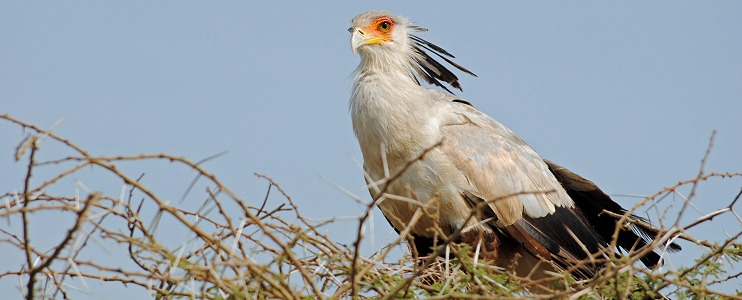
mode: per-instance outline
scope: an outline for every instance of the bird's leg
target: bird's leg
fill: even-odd
[[[498,257],[498,248],[500,243],[498,238],[495,233],[491,232],[486,232],[478,230],[470,230],[461,234],[461,242],[466,243],[472,246],[472,249],[476,249],[479,243],[481,243],[480,247],[479,258],[489,260],[496,261]]]

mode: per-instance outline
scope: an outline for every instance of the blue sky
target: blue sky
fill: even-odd
[[[262,202],[266,183],[252,175],[257,172],[273,177],[291,194],[306,216],[321,218],[361,215],[363,208],[327,182],[333,182],[369,200],[356,160],[361,160],[347,110],[352,71],[359,61],[350,51],[348,29],[351,17],[369,9],[385,9],[409,18],[430,30],[421,36],[457,55],[456,61],[480,76],[460,75],[464,92],[456,93],[512,129],[542,155],[594,181],[611,195],[650,195],[661,188],[695,176],[713,130],[718,133],[705,170],[740,172],[742,161],[742,3],[731,1],[700,2],[668,1],[606,3],[586,2],[470,2],[463,6],[449,1],[366,3],[164,1],[86,2],[45,2],[7,1],[0,3],[0,112],[47,128],[64,118],[55,131],[96,155],[111,155],[165,152],[198,160],[226,150],[227,154],[203,165],[244,198]],[[24,133],[10,123],[0,122],[0,183],[3,192],[21,188],[24,166],[13,161],[13,152]],[[186,172],[173,174],[169,164],[135,164],[127,170],[133,174],[148,173],[149,184],[177,200],[194,175]],[[703,183],[696,200],[702,214],[723,206],[739,191],[740,178]],[[79,179],[94,189],[116,194],[121,185],[97,180],[93,174],[81,174]],[[368,246],[369,252],[391,238],[391,229],[377,212],[376,243]],[[723,218],[713,228],[691,232],[721,239],[720,227],[738,231],[741,224]],[[355,222],[346,221],[328,234],[349,243]],[[2,269],[17,269],[21,262],[7,256],[0,258]],[[99,291],[78,296],[117,298],[119,292]],[[7,290],[18,283],[0,279],[0,289]],[[62,155],[50,144],[44,155],[52,157]],[[44,227],[56,225],[53,219],[36,227],[42,237]],[[635,198],[616,196],[616,200],[629,206]],[[73,193],[75,184],[55,187]],[[682,263],[688,259],[680,254],[672,258]]]

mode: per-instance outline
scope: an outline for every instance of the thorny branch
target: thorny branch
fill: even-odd
[[[421,218],[430,216],[431,207],[437,205],[436,198],[421,202],[388,194],[389,187],[413,164],[439,145],[433,145],[398,170],[369,185],[375,196],[362,212],[351,247],[335,241],[323,229],[333,221],[317,222],[301,214],[299,205],[270,177],[260,174],[255,175],[269,184],[267,190],[255,200],[242,198],[230,190],[198,162],[167,154],[93,156],[76,144],[40,127],[0,114],[0,118],[31,132],[16,149],[15,160],[25,168],[20,189],[0,194],[0,217],[8,221],[0,231],[0,246],[20,252],[25,261],[16,270],[0,270],[0,278],[16,278],[26,298],[74,298],[80,290],[87,293],[89,281],[138,287],[158,298],[244,299],[248,298],[317,299],[422,297],[434,299],[474,299],[524,296],[529,291],[546,291],[549,295],[529,295],[530,298],[577,298],[594,294],[607,297],[624,298],[639,292],[656,296],[741,298],[718,287],[740,278],[742,219],[736,206],[742,191],[724,207],[707,208],[710,212],[689,221],[679,220],[698,196],[697,187],[709,180],[731,181],[742,178],[742,173],[705,172],[705,165],[713,143],[712,137],[696,177],[681,181],[647,197],[624,215],[613,215],[623,223],[646,227],[651,225],[627,217],[642,207],[659,204],[682,190],[690,190],[670,228],[657,227],[658,238],[648,247],[633,249],[624,257],[612,257],[606,253],[576,264],[573,268],[539,279],[518,277],[508,271],[476,259],[478,250],[453,243],[463,228],[446,235],[441,228],[431,228],[440,239],[433,255],[416,260],[407,256],[389,263],[393,250],[403,246],[412,227]],[[369,257],[361,254],[365,226],[379,201],[407,201],[420,206],[412,220],[396,239]],[[132,176],[123,171],[128,163],[155,163],[164,162],[196,173],[177,206],[171,204],[149,185],[155,180],[140,175]],[[690,241],[708,250],[689,267],[664,272],[642,268],[636,262],[640,256],[675,239]],[[124,185],[119,192],[88,192],[87,198],[54,193],[65,179],[76,178],[92,169],[96,170],[97,177]],[[31,228],[47,212],[56,212],[73,222],[61,231],[59,241],[52,245],[34,236]],[[693,237],[689,231],[729,215],[740,224],[725,239],[718,241]],[[593,280],[576,282],[568,277],[569,272],[589,263],[604,264],[604,270]],[[45,140],[44,147],[61,147],[75,154],[38,161],[40,139]],[[113,260],[100,260],[88,253],[102,251],[117,258]],[[166,238],[175,231],[186,237],[175,243]],[[476,205],[486,205],[499,199],[489,199]],[[185,201],[199,197],[202,202]],[[21,219],[20,225],[10,222]]]

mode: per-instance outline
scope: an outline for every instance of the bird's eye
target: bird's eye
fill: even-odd
[[[377,27],[380,32],[386,33],[390,31],[392,27],[392,23],[388,21],[385,20],[378,23]]]

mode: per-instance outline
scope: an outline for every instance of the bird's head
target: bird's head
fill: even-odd
[[[402,17],[397,16],[385,11],[369,11],[354,18],[351,23],[351,27],[347,30],[351,33],[351,47],[353,52],[357,51],[373,51],[381,47],[390,48],[386,50],[401,52],[408,48],[408,29],[409,21]],[[409,29],[415,29],[414,27]]]
[[[354,54],[357,50],[362,57],[370,66],[389,65],[413,71],[409,74],[416,74],[427,82],[440,87],[450,92],[448,88],[441,83],[441,80],[460,90],[461,89],[457,76],[435,59],[429,55],[429,52],[442,59],[449,64],[471,75],[477,76],[465,68],[448,59],[455,57],[440,47],[414,35],[413,33],[427,31],[427,29],[413,24],[407,19],[385,11],[369,11],[354,17],[348,30],[351,34],[351,47]]]

